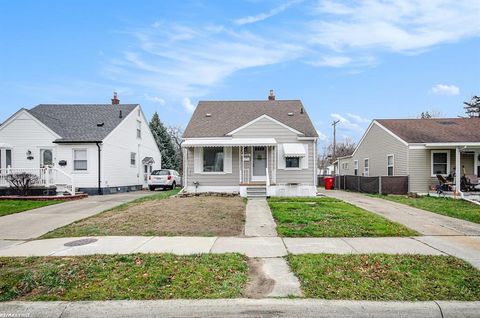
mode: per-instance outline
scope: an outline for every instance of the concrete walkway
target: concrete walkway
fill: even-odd
[[[337,190],[325,190],[321,189],[318,191],[327,196],[339,199],[380,215],[390,220],[404,225],[424,235],[433,236],[437,235],[442,236],[463,235],[480,236],[480,224],[473,223],[463,220],[442,215],[411,207],[403,204],[368,196],[364,194]]]
[[[36,238],[48,232],[76,221],[96,214],[119,205],[147,195],[151,195],[153,193],[142,191],[137,192],[121,193],[112,195],[96,196],[91,196],[85,199],[67,202],[63,203],[0,217],[0,239],[25,240]]]
[[[246,210],[245,236],[260,237],[276,237],[277,235],[275,222],[272,216],[271,211],[267,202],[266,199],[249,199],[247,203]]]
[[[353,317],[358,318],[369,317],[401,318],[406,317],[417,318],[428,318],[477,317],[480,310],[480,302],[437,301],[417,302],[390,302],[296,299],[219,299],[215,300],[154,300],[146,301],[124,300],[119,301],[43,302],[30,302],[20,301],[0,303],[0,313],[7,317],[50,317],[64,318],[73,317],[77,318],[88,317],[142,317],[146,318],[155,317],[260,317],[342,317],[346,318]]]

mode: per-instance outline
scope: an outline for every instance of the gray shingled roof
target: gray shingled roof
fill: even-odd
[[[480,142],[480,118],[434,118],[432,119],[381,119],[376,121],[389,130],[408,143],[428,143],[451,142]]]
[[[299,100],[257,100],[255,101],[200,101],[184,133],[184,138],[221,137],[234,130],[263,115],[267,115],[288,126],[303,133],[307,137],[319,137],[301,101]],[[207,113],[211,114],[211,118],[206,116]],[[288,113],[293,113],[293,116],[289,116]],[[302,115],[301,111],[302,107],[304,111]]]
[[[41,104],[27,111],[56,133],[62,137],[55,142],[100,142],[116,127],[120,124],[123,120],[138,104],[122,104],[118,105],[104,104]],[[100,128],[96,125],[101,123],[105,123]],[[122,118],[120,118],[120,109],[122,112]]]

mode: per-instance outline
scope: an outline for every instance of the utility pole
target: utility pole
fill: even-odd
[[[336,126],[340,121],[341,120],[336,120],[335,122],[334,120],[332,124],[334,132],[333,133],[333,155],[332,153],[333,163],[336,159]]]

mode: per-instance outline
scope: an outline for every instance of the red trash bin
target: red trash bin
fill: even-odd
[[[334,188],[334,177],[324,177],[325,185],[325,189],[328,190],[333,190]]]

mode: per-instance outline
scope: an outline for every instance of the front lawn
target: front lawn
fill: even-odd
[[[464,200],[441,197],[424,196],[417,198],[411,198],[406,196],[396,195],[374,195],[377,197],[388,200],[408,205],[417,208],[443,215],[461,219],[480,224],[480,206]]]
[[[480,300],[480,272],[462,260],[449,256],[397,255],[374,254],[360,255],[308,254],[310,255],[289,255],[288,260],[294,273],[299,277],[305,297],[329,299],[404,301],[451,300],[474,301]]]
[[[376,237],[395,236],[409,236],[420,235],[416,232],[411,230],[400,224],[392,222],[382,217],[340,200],[332,198],[321,197],[317,198],[277,198],[269,198],[269,203],[273,216],[277,223],[277,231],[281,236],[288,237],[363,237],[372,236]]]
[[[241,296],[247,280],[248,271],[245,257],[238,254],[215,254],[188,256],[176,256],[169,254],[138,254],[134,255],[100,255],[76,257],[42,257],[20,258],[0,258],[0,301],[19,300],[63,300],[67,301],[90,300],[151,299],[163,299],[186,298],[190,299],[211,298],[232,298]]]
[[[3,216],[16,213],[25,211],[38,208],[55,204],[61,203],[64,201],[60,200],[37,201],[23,200],[0,200],[0,217]]]
[[[55,230],[42,236],[44,238],[91,236],[106,236],[110,235],[119,236],[137,235],[146,236],[237,236],[242,234],[245,220],[245,204],[240,197],[203,197],[169,198],[169,196],[177,192],[167,191],[139,199]]]

